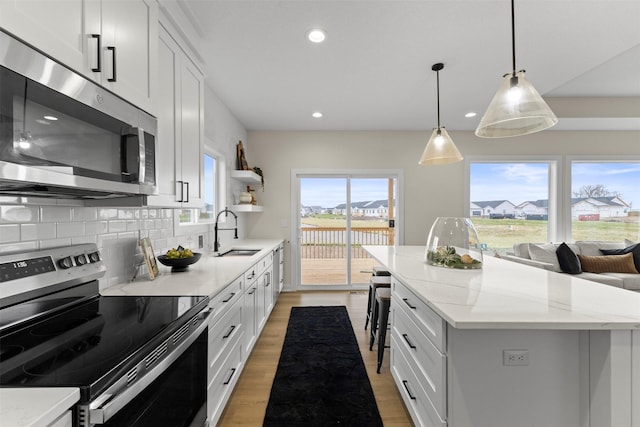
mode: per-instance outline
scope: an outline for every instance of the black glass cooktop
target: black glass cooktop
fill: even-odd
[[[67,386],[80,387],[84,398],[98,394],[111,378],[129,371],[142,356],[141,347],[153,348],[207,305],[207,297],[103,297],[97,296],[59,314],[50,316],[43,320],[31,321],[27,326],[16,328],[0,337],[0,386]]]

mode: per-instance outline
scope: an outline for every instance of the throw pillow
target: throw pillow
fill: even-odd
[[[586,272],[599,273],[613,272],[618,273],[638,273],[635,267],[632,253],[622,255],[592,256],[577,255],[581,264],[582,270]]]
[[[557,245],[551,244],[540,245],[534,244],[529,244],[529,253],[532,260],[547,263],[552,265],[552,271],[557,272],[562,272],[559,263],[558,258],[556,254]]]
[[[563,272],[570,274],[578,274],[582,273],[581,263],[578,257],[575,253],[567,244],[563,242],[556,251],[557,256],[560,267]]]
[[[622,249],[601,249],[600,251],[605,255],[621,255],[630,253],[632,254],[636,270],[640,273],[640,243],[637,243]]]

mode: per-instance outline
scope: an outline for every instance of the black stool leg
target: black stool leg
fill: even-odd
[[[370,345],[369,350],[372,351],[376,336],[379,306],[377,299],[375,299],[372,304],[371,326],[370,331]]]
[[[380,373],[384,352],[385,347],[390,303],[389,301],[383,301],[380,305],[379,309],[381,314],[379,316],[380,320],[378,326],[378,354],[377,373]]]
[[[371,317],[372,311],[372,298],[375,298],[375,294],[373,290],[373,284],[370,284],[369,287],[368,302],[367,309],[366,320],[364,328],[366,330]]]

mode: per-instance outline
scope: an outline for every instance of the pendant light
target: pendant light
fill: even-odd
[[[558,119],[537,91],[525,77],[525,70],[516,71],[515,40],[515,23],[514,0],[511,0],[512,44],[512,61],[513,71],[504,75],[502,83],[475,131],[475,136],[487,138],[497,138],[510,137],[529,134],[550,128],[557,123]]]
[[[445,67],[442,63],[437,63],[432,66],[432,70],[436,71],[437,81],[437,128],[433,132],[419,162],[420,165],[437,165],[453,163],[464,160],[445,128],[440,126],[440,108],[439,85],[439,71]]]

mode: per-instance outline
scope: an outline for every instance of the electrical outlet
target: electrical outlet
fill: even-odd
[[[529,366],[529,351],[525,349],[526,350],[503,350],[503,366]]]
[[[200,249],[204,248],[204,237],[203,235],[199,235],[198,238],[198,248]]]

